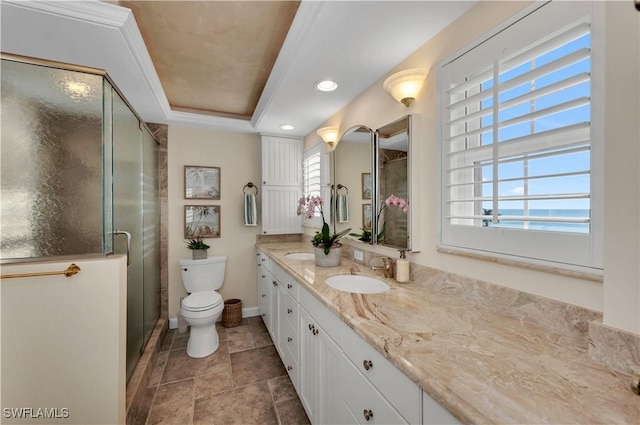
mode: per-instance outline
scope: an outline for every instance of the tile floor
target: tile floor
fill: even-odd
[[[181,335],[174,330],[169,331],[157,359],[145,398],[142,417],[136,425],[148,425],[167,424],[175,425],[260,424],[309,424],[307,416],[279,357],[262,319],[258,316],[243,320],[243,325],[233,328],[224,328],[218,322],[218,331],[220,338],[220,347],[214,354],[202,359],[194,359],[187,356],[186,349],[188,334]]]

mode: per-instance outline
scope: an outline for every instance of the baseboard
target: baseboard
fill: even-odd
[[[259,316],[260,314],[259,309],[256,305],[255,307],[251,307],[245,308],[242,309],[242,316],[243,318],[250,317]]]

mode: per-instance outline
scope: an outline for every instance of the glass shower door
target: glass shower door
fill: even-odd
[[[139,120],[114,89],[112,98],[113,138],[113,224],[114,231],[125,231],[131,234],[131,246],[129,254],[129,265],[127,269],[127,338],[126,360],[128,380],[137,362],[144,343],[144,323],[143,310],[144,300],[143,271],[143,247],[142,184],[143,166],[142,147],[140,141],[141,133]],[[114,253],[123,254],[127,253],[127,242],[125,236],[116,235],[114,239]]]

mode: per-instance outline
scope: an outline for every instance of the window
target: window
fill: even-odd
[[[592,213],[594,205],[602,201],[592,189],[594,179],[600,179],[594,147],[598,142],[593,140],[591,103],[593,86],[590,12],[584,4],[575,8],[554,1],[539,8],[455,59],[443,65],[441,71],[442,196],[441,207],[443,245],[575,266],[601,268],[601,256],[595,243],[601,224]]]
[[[304,152],[303,155],[303,196],[324,196],[323,191],[323,161],[322,144],[318,143]],[[306,224],[313,225],[320,227],[322,225],[319,211],[316,211],[314,218],[310,220],[306,220]],[[328,211],[328,208],[324,208],[324,211]],[[329,219],[328,215],[325,219]]]

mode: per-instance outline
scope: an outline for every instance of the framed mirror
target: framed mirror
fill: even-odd
[[[372,221],[373,201],[375,186],[372,172],[373,156],[372,158],[373,130],[365,126],[353,126],[342,135],[333,152],[332,165],[332,216],[334,232],[338,232],[351,227],[352,238],[359,239],[354,233],[365,237],[368,231],[371,235]],[[370,243],[364,237],[363,241]]]
[[[375,227],[377,231],[377,244],[398,248],[411,248],[410,237],[410,196],[411,192],[410,147],[410,140],[411,116],[407,116],[376,130],[374,143],[377,181],[376,187],[377,195],[375,200],[376,210]]]

